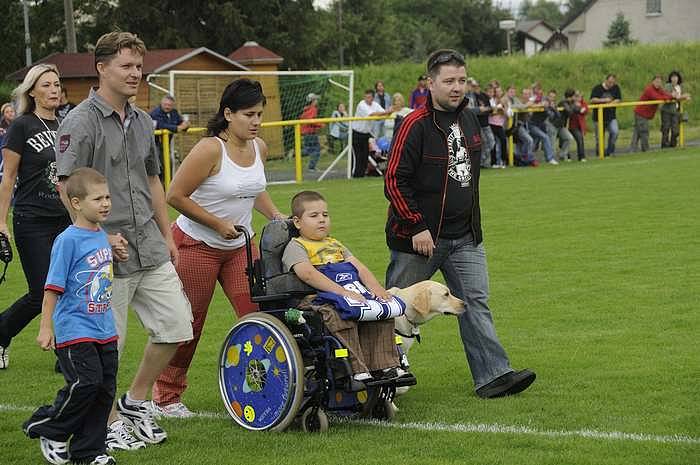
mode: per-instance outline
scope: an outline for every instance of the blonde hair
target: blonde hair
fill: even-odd
[[[0,108],[0,121],[3,121],[5,118],[5,113],[6,109],[11,108],[14,110],[12,103],[8,102],[6,103],[4,103]]]
[[[394,102],[400,101],[402,107],[405,106],[405,100],[402,94],[397,92],[392,95],[392,104],[394,104]]]
[[[26,113],[30,113],[34,111],[36,107],[35,98],[29,95],[42,75],[48,72],[54,72],[60,79],[60,75],[57,68],[54,64],[46,63],[42,63],[34,66],[28,71],[22,83],[12,91],[12,100],[16,102],[16,112],[18,116]]]
[[[69,199],[76,198],[82,200],[86,198],[89,192],[90,187],[97,184],[108,184],[106,178],[101,173],[94,169],[89,167],[82,167],[74,170],[69,176],[65,182],[65,187],[67,196]]]

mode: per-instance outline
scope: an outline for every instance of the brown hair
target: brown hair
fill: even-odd
[[[101,173],[94,169],[89,167],[83,167],[73,170],[65,182],[65,188],[68,199],[77,198],[82,201],[88,194],[89,187],[96,184],[107,184],[107,179]]]
[[[95,67],[97,70],[97,64],[101,62],[106,63],[110,61],[123,49],[130,49],[144,57],[146,50],[144,42],[134,34],[128,32],[115,31],[102,35],[98,40],[94,51]]]
[[[303,191],[298,193],[292,198],[291,203],[291,211],[293,217],[301,218],[305,210],[305,203],[316,201],[320,200],[325,202],[325,198],[319,193],[315,191]]]

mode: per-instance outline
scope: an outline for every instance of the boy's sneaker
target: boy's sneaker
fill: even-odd
[[[189,418],[194,416],[194,413],[187,408],[182,402],[178,402],[162,406],[154,405],[157,411],[157,415],[168,418]]]
[[[106,445],[107,451],[122,450],[134,450],[146,448],[146,443],[136,438],[132,434],[134,430],[131,426],[127,425],[121,420],[117,420],[110,424],[107,429]]]
[[[353,379],[356,381],[365,383],[373,380],[373,377],[367,372],[360,372],[362,373],[357,373],[353,375]]]
[[[69,463],[70,459],[67,444],[68,442],[54,441],[44,437],[40,437],[40,443],[41,451],[45,459],[50,463],[56,465],[64,465]]]
[[[0,346],[0,369],[5,369],[8,367],[9,363],[9,347]]]
[[[116,465],[116,461],[113,457],[109,455],[104,454],[96,457],[90,462],[89,461],[89,465]]]
[[[117,410],[120,414],[126,423],[134,428],[134,435],[138,438],[147,443],[154,444],[159,444],[167,439],[167,433],[154,421],[154,412],[153,403],[144,400],[137,405],[129,405],[126,400],[126,393],[117,401]]]

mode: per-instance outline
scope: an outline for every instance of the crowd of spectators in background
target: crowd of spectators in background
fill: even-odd
[[[584,134],[593,129],[598,154],[599,135],[597,129],[598,111],[589,111],[589,104],[614,104],[622,101],[622,93],[615,74],[608,74],[601,83],[594,86],[587,102],[579,89],[567,88],[560,99],[556,89],[545,90],[540,82],[517,89],[514,85],[504,86],[497,80],[491,80],[482,87],[474,77],[468,79],[466,93],[467,104],[476,114],[481,126],[482,148],[481,167],[505,168],[508,160],[508,136],[513,135],[514,165],[519,166],[538,166],[540,162],[536,154],[542,150],[542,161],[554,165],[575,159],[586,162]],[[384,80],[377,80],[373,89],[366,90],[353,115],[349,115],[344,103],[338,101],[330,117],[335,118],[351,116],[391,116],[387,119],[370,122],[334,122],[328,125],[327,144],[330,153],[339,153],[345,146],[349,130],[353,128],[353,152],[358,162],[354,164],[353,177],[383,173],[378,168],[390,152],[394,132],[408,112],[425,108],[429,96],[428,77],[420,74],[408,100],[408,107],[403,94],[388,92]],[[680,102],[691,97],[682,90],[683,79],[679,71],[673,71],[665,78],[657,74],[644,89],[638,100],[670,100],[661,106],[661,148],[678,146],[680,121],[683,117]],[[158,106],[151,111],[155,129],[167,129],[173,133],[185,131],[191,126],[186,115],[182,115],[176,110],[174,96],[165,95]],[[640,104],[634,107],[634,123],[630,151],[649,150],[649,124],[660,106]],[[309,157],[307,169],[315,172],[322,149],[323,124],[306,124],[301,127],[303,139],[302,155]],[[616,107],[603,108],[605,156],[615,155],[619,127]],[[299,116],[302,120],[323,117],[319,112],[321,96],[311,92],[306,97],[306,104]],[[0,115],[0,145],[7,128],[14,117],[14,107],[6,102]],[[75,105],[69,102],[66,90],[62,88],[61,103],[56,111],[61,120]],[[593,125],[590,129],[585,122],[590,112]]]

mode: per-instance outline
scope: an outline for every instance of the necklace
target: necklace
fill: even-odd
[[[42,117],[40,117],[35,111],[34,114],[36,116],[46,129],[46,130],[50,132],[52,131],[48,126]],[[58,119],[54,121],[57,121],[60,125],[60,121]]]

